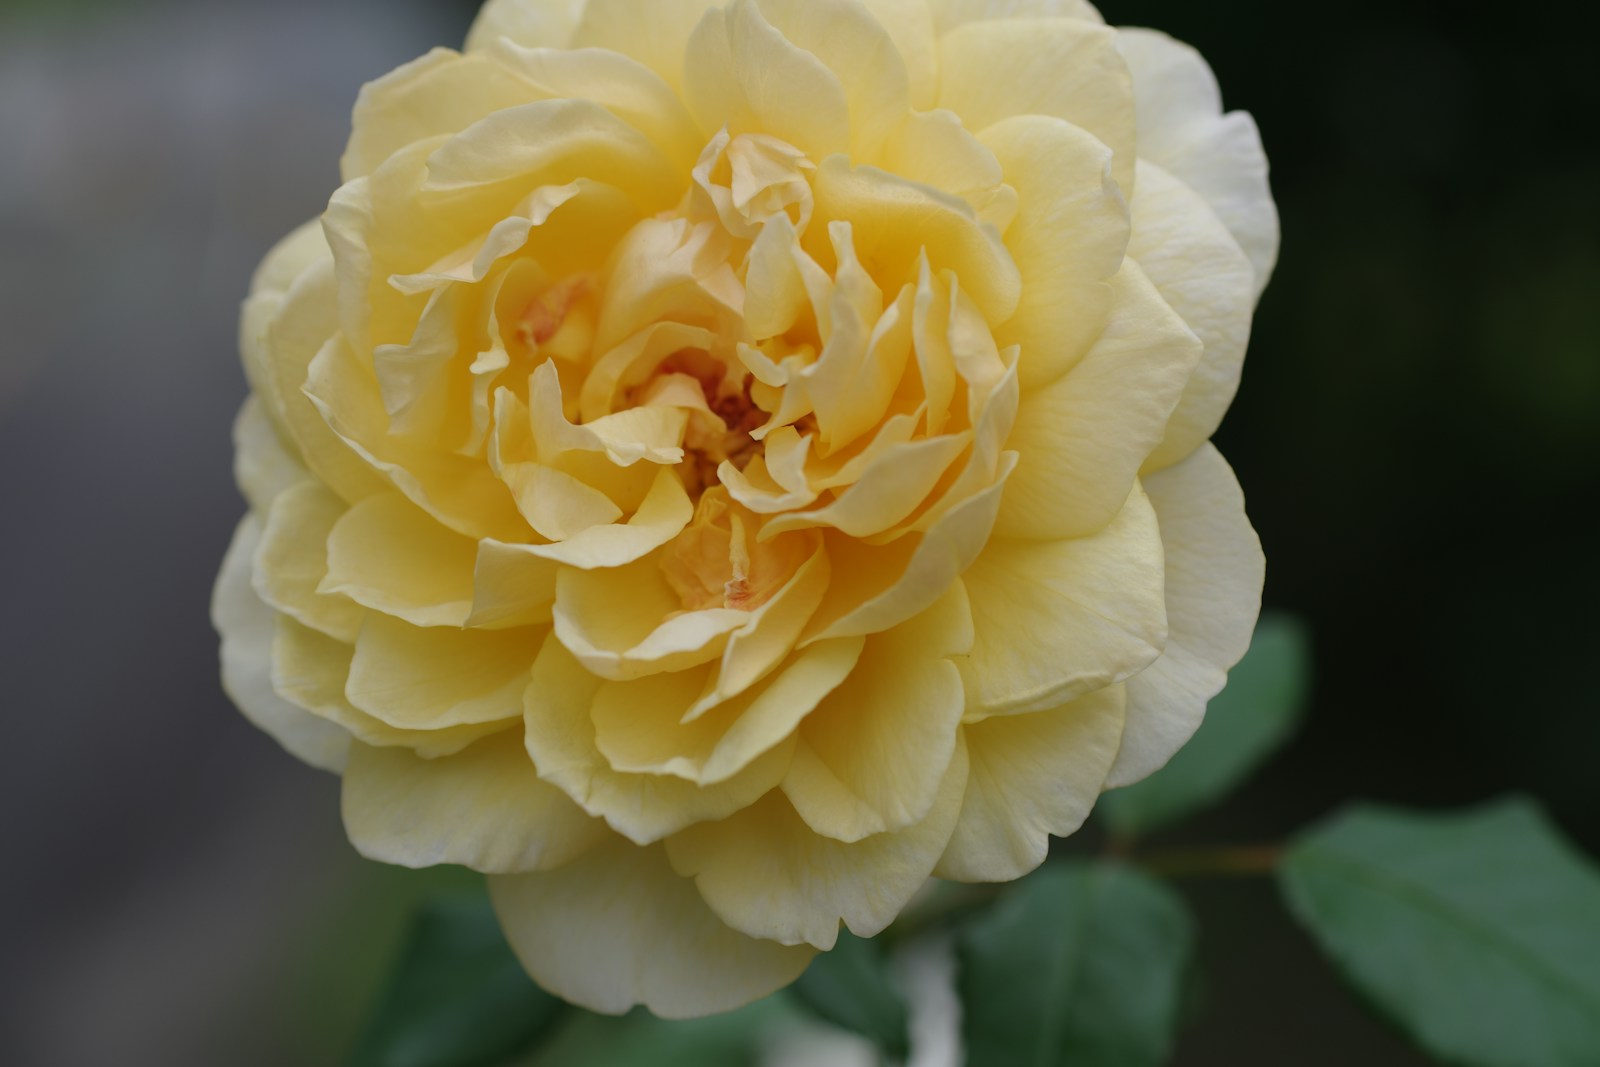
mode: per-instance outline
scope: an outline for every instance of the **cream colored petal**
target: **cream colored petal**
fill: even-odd
[[[622,510],[605,494],[563,471],[536,463],[506,465],[500,472],[517,501],[519,509],[538,535],[553,541],[566,540],[592,527],[610,524],[623,517]]]
[[[681,90],[684,77],[685,55],[692,32],[712,4],[711,0],[654,0],[644,5],[631,0],[589,0],[572,42],[572,47],[607,49],[628,56],[652,70],[675,90]]]
[[[1122,686],[1112,686],[1051,710],[989,719],[963,727],[971,767],[960,816],[948,846],[934,873],[939,877],[968,882],[1004,882],[1024,876],[1045,860],[1050,836],[1067,837],[1081,827],[1097,799],[1116,755],[1123,728],[1125,699]]]
[[[604,823],[581,812],[565,794],[539,779],[523,744],[521,729],[510,729],[481,740],[453,755],[426,760],[405,749],[353,745],[343,781],[342,804],[344,825],[355,849],[368,859],[415,868],[451,863],[488,873],[511,873],[551,869],[569,862],[612,836]]]
[[[258,598],[251,586],[252,562],[261,533],[261,520],[247,515],[237,527],[218,575],[211,603],[211,622],[221,637],[221,670],[224,689],[245,717],[303,762],[334,773],[343,769],[350,742],[349,732],[290,703],[278,694],[272,683],[272,651],[276,614]]]
[[[859,161],[872,161],[887,136],[900,125],[909,108],[909,77],[904,59],[893,38],[859,0],[760,0],[760,11],[789,42],[820,60],[836,76],[844,91],[850,114],[852,156]]]
[[[981,221],[966,200],[872,167],[852,167],[847,157],[837,156],[822,160],[815,179],[816,216],[819,221],[847,220],[852,227],[854,250],[862,261],[874,264],[874,277],[897,285],[916,281],[924,255],[935,271],[953,270],[990,322],[1004,322],[1017,309],[1022,285],[1018,264],[994,227]],[[821,246],[819,238],[806,249],[825,264],[833,258],[832,249]]]
[[[273,423],[261,398],[253,394],[242,405],[233,425],[234,463],[235,480],[254,513],[265,515],[277,495],[312,476],[285,443]]]
[[[297,706],[346,730],[353,738],[368,745],[408,747],[426,759],[452,754],[482,737],[506,728],[503,722],[457,726],[438,730],[400,730],[351,706],[344,693],[354,649],[279,614],[272,644],[272,686],[282,697]]]
[[[829,526],[855,538],[881,533],[907,517],[926,500],[945,473],[972,442],[970,432],[921,439],[889,448],[864,471],[860,479],[823,507],[809,511],[791,512],[774,517],[762,529],[763,540],[787,531]]]
[[[1120,30],[1116,43],[1131,68],[1138,113],[1140,157],[1156,163],[1202,196],[1248,256],[1255,272],[1255,294],[1265,288],[1275,265],[1279,242],[1279,221],[1268,182],[1268,165],[1254,121],[1246,112],[1222,113],[1220,92],[1210,68],[1196,50],[1157,31],[1131,28]]]
[[[869,638],[859,663],[844,684],[823,700],[801,724],[799,742],[782,790],[809,827],[824,836],[849,843],[884,831],[898,831],[927,817],[955,751],[964,702],[960,674],[949,658],[969,653],[973,639],[971,616],[964,589],[958,581],[930,610],[900,626]]]
[[[940,106],[958,114],[969,129],[982,130],[1003,120],[1026,114],[1060,118],[1090,133],[1112,151],[1111,174],[1125,195],[1133,190],[1136,137],[1133,89],[1127,65],[1115,46],[1116,30],[1082,19],[1060,18],[1052,19],[1013,19],[965,23],[940,38]]]
[[[695,826],[667,839],[667,851],[675,871],[694,878],[701,895],[719,918],[741,932],[786,944],[809,944],[826,951],[835,944],[841,919],[857,936],[872,937],[887,927],[926,880],[947,845],[961,807],[969,767],[964,746],[959,741],[934,803],[923,820],[896,832],[878,834],[850,844],[814,835],[780,791],[722,821]]]
[[[851,674],[861,654],[864,639],[848,638],[814,644],[791,658],[765,682],[689,721],[680,710],[698,695],[700,672],[657,676],[633,682],[609,682],[598,691],[592,709],[597,746],[616,771],[673,775],[703,786],[726,781],[790,737],[796,726]]]
[[[572,50],[553,48],[529,49],[505,40],[490,48],[489,55],[513,71],[542,98],[585,100],[595,102],[650,138],[680,169],[691,167],[704,141],[675,88],[677,76],[666,78],[646,64],[618,52],[576,43]],[[643,32],[646,23],[658,18],[670,24],[672,4],[655,1],[645,9],[634,8],[635,29]],[[592,3],[578,34],[583,38],[600,4]],[[677,50],[681,62],[682,45]]]
[[[749,132],[770,134],[791,143],[815,160],[850,149],[850,102],[838,77],[818,58],[787,40],[765,17],[753,0],[734,0],[724,8],[710,8],[693,31],[686,50],[684,73],[686,97],[703,130],[714,131],[726,126],[732,135]]]
[[[540,986],[577,1005],[608,1014],[621,1014],[640,1004],[662,1018],[688,1018],[731,1010],[782,988],[800,975],[815,953],[807,947],[788,947],[744,936],[728,928],[707,908],[690,881],[675,875],[660,847],[640,848],[618,839],[554,871],[489,878],[490,894],[510,945]]]
[[[1259,612],[1265,565],[1260,543],[1245,514],[1243,495],[1227,462],[1208,442],[1183,462],[1143,480],[1159,520],[1165,549],[1165,600],[1170,633],[1163,656],[1127,683],[1127,728],[1107,787],[1127,786],[1162,767],[1200,725],[1207,702],[1226,685],[1226,673],[1247,651]]]
[[[829,544],[835,577],[828,598],[819,609],[807,641],[875,633],[890,628],[922,612],[938,600],[981,553],[993,527],[1004,483],[1015,466],[1015,453],[1004,452],[995,484],[949,510],[924,533],[883,546],[866,546],[844,537]]]
[[[466,625],[477,628],[498,628],[551,623],[557,578],[562,564],[527,553],[525,544],[507,544],[487,539],[479,542],[473,578],[474,592],[472,610]]]
[[[1026,394],[1007,444],[1019,454],[1018,467],[1005,492],[995,530],[999,536],[1043,539],[1081,537],[1100,529],[1123,507],[1141,466],[1162,439],[1167,423],[1203,350],[1199,339],[1164,301],[1136,263],[1129,261],[1112,281],[1112,304],[1105,330],[1081,360],[1063,376]]]
[[[317,481],[305,481],[276,497],[269,512],[255,559],[254,588],[263,601],[308,626],[346,643],[354,641],[365,613],[361,606],[334,592],[318,588],[328,572],[328,535],[348,508],[342,500]]]
[[[503,37],[527,47],[563,48],[568,46],[585,7],[585,0],[487,0],[480,10],[469,32],[465,46],[468,51],[482,50]]]
[[[926,0],[862,0],[865,7],[890,36],[906,68],[910,106],[923,110],[932,107],[937,90],[938,74],[937,44],[933,17]]]
[[[1250,333],[1253,310],[1253,271],[1245,254],[1199,195],[1153,163],[1140,162],[1140,189],[1132,204],[1134,227],[1128,251],[1153,282],[1165,302],[1180,315],[1201,340],[1205,348],[1166,429],[1165,439],[1144,464],[1144,472],[1156,471],[1182,460],[1209,438],[1219,425],[1237,389]]]
[[[389,492],[368,497],[345,512],[327,536],[327,572],[320,588],[323,593],[336,593],[366,607],[422,627],[461,627],[471,612],[474,593],[473,577],[477,551],[474,543],[442,526],[397,493]]]
[[[438,48],[361,87],[352,117],[352,134],[340,163],[343,182],[369,174],[397,150],[422,139],[457,132],[495,111],[528,102],[530,95],[527,86],[503,66],[484,55],[462,55],[450,49]]]
[[[983,132],[980,139],[996,156],[1019,198],[1018,214],[1005,236],[1024,281],[1016,315],[996,328],[995,339],[1002,347],[1021,345],[1019,371],[1024,390],[1053,381],[1080,360],[1104,327],[1110,299],[1109,281],[1121,267],[1129,235],[1128,205],[1110,177],[1108,150],[1085,131],[1056,118],[1026,117],[1008,120]]]
[[[928,5],[933,13],[938,32],[942,33],[967,22],[1023,18],[1065,17],[1087,19],[1098,23],[1103,21],[1098,11],[1085,0],[928,0]]]
[[[1122,680],[1155,661],[1167,636],[1162,583],[1162,540],[1154,509],[1142,490],[1135,488],[1121,512],[1103,529],[1090,537],[1056,541],[992,540],[964,577],[971,603],[977,638],[971,656],[958,662],[966,685],[968,719],[1024,713],[1051,707]]]
[[[880,164],[885,169],[910,180],[928,185],[970,200],[1004,181],[1004,175],[996,158],[963,124],[955,112],[940,109],[912,113],[883,146]]]
[[[370,613],[356,642],[345,693],[352,706],[381,721],[401,729],[438,730],[461,725],[475,725],[514,719],[522,713],[522,695],[542,631],[530,629],[487,631],[416,627],[388,616]]]
[[[304,392],[336,440],[333,445],[362,460],[433,518],[463,536],[475,539],[487,537],[513,542],[526,536],[527,528],[506,485],[478,459],[447,452],[388,434],[389,421],[370,367],[364,366],[344,336],[336,336],[312,359]]]
[[[328,252],[326,241],[321,232],[320,220],[312,219],[302,224],[283,238],[269,251],[253,274],[249,290],[250,295],[287,292],[297,278],[316,262],[327,258]]]
[[[778,785],[786,771],[794,749],[792,737],[769,750],[732,777],[715,785],[700,786],[675,776],[618,772],[612,769],[597,747],[591,708],[604,680],[586,670],[553,636],[546,641],[537,661],[525,697],[526,743],[542,778],[562,789],[586,811],[604,818],[615,830],[640,844],[649,844],[697,822],[723,818],[742,809]]]
[[[245,353],[258,352],[260,370],[254,386],[304,464],[324,483],[346,500],[354,501],[383,488],[383,478],[332,431],[302,390],[315,357],[339,329],[338,292],[332,260],[325,256],[316,259],[282,295],[261,294],[248,301],[241,323]],[[263,315],[252,314],[252,303],[272,301]]]

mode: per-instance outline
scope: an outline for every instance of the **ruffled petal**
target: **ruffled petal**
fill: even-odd
[[[483,50],[502,38],[507,38],[522,46],[560,48],[567,47],[586,5],[584,0],[486,0],[474,21],[465,42],[467,51]]]
[[[1125,698],[1122,686],[1112,686],[1051,710],[992,718],[963,727],[971,765],[961,812],[948,847],[934,873],[939,877],[968,882],[996,882],[1017,879],[1037,867],[1047,856],[1050,836],[1065,837],[1076,831],[1088,816],[1116,758],[1123,729]]]
[[[510,945],[538,984],[567,1000],[603,1014],[621,1014],[640,1004],[662,1018],[686,1018],[728,1011],[782,988],[800,975],[815,953],[807,947],[789,947],[745,936],[727,927],[705,904],[690,881],[675,874],[660,847],[640,848],[618,838],[553,871],[490,877],[490,894]]]
[[[1247,651],[1259,612],[1265,565],[1260,543],[1245,514],[1243,495],[1230,467],[1213,446],[1205,444],[1182,463],[1143,480],[1160,523],[1165,552],[1165,599],[1169,631],[1165,652],[1153,664],[1127,682],[1127,726],[1108,787],[1123,786],[1143,778],[1164,765],[1200,726],[1207,702],[1226,685],[1226,673]]]
[[[392,492],[372,495],[345,511],[327,534],[327,572],[319,587],[322,593],[338,594],[354,603],[421,627],[461,627],[471,613],[474,596],[474,571],[477,549],[473,541],[443,527],[400,495]]]
[[[452,755],[427,760],[406,749],[353,745],[344,776],[342,805],[345,828],[357,850],[369,859],[415,868],[451,863],[494,874],[553,869],[613,836],[604,823],[582,812],[565,794],[539,779],[523,744],[521,731],[514,729],[485,738]]]
[[[261,520],[248,515],[238,526],[223,561],[211,600],[211,622],[221,637],[221,665],[223,688],[243,714],[293,755],[311,766],[337,773],[343,769],[350,744],[349,732],[286,701],[274,688],[272,680],[272,651],[276,615],[255,593],[251,585],[252,562],[261,534]]]
[[[959,741],[934,803],[923,820],[896,832],[878,834],[850,844],[813,834],[782,792],[774,792],[721,822],[697,825],[668,839],[667,851],[675,871],[695,878],[695,884],[711,909],[735,930],[784,944],[809,944],[826,951],[835,944],[841,920],[858,936],[871,937],[885,929],[928,878],[948,842],[961,806],[969,762]]]
[[[1167,635],[1162,582],[1162,535],[1151,503],[1137,487],[1115,519],[1095,535],[1072,540],[1042,541],[992,540],[964,577],[973,611],[976,642],[970,656],[958,661],[966,687],[968,720],[1047,709],[1124,679],[1149,665],[1159,656]]]
[[[319,482],[307,480],[274,498],[255,557],[254,588],[264,602],[308,626],[344,642],[353,642],[365,615],[364,608],[343,596],[320,587],[328,572],[328,536],[349,506]]]

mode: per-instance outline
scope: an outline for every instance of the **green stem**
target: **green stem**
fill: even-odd
[[[1282,857],[1283,848],[1279,845],[1253,845],[1247,846],[1207,847],[1170,849],[1133,857],[1133,862],[1147,872],[1158,876],[1172,878],[1205,877],[1250,877],[1272,874]]]

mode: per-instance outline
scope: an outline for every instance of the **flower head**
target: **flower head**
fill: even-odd
[[[989,882],[1022,876],[1081,823],[1101,789],[1147,775],[1183,744],[1249,640],[1263,567],[1232,473],[1207,441],[1232,399],[1255,301],[1276,253],[1276,224],[1259,143],[1248,116],[1221,113],[1215,83],[1196,53],[1154,32],[1112,30],[1081,0],[490,0],[463,53],[440,49],[365,87],[357,104],[340,187],[322,220],[291,235],[262,264],[243,314],[242,345],[253,393],[237,424],[239,480],[251,504],[220,575],[215,605],[227,687],[244,712],[306,761],[343,772],[347,830],[364,854],[405,865],[460,863],[486,872],[507,935],[532,974],[553,991],[599,1010],[689,1015],[729,1008],[787,983],[847,925],[863,936],[882,930],[930,875]]]

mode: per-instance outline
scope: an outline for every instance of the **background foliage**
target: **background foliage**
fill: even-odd
[[[204,601],[240,504],[230,485],[227,427],[244,387],[232,353],[235,310],[250,270],[271,241],[324,203],[358,83],[465,30],[468,0],[252,4],[196,0],[0,1],[0,316],[0,652],[15,765],[0,783],[5,907],[19,924],[0,973],[0,1045],[10,1063],[337,1064],[365,1026],[425,885],[353,859],[338,829],[336,783],[294,765],[229,709],[219,692]],[[1600,801],[1591,770],[1600,739],[1600,680],[1587,666],[1600,635],[1600,572],[1587,513],[1600,480],[1600,142],[1588,134],[1600,97],[1576,0],[1528,12],[1404,0],[1329,8],[1254,0],[1105,0],[1112,21],[1158,26],[1198,46],[1217,70],[1229,106],[1251,109],[1264,131],[1286,234],[1283,263],[1262,305],[1241,395],[1218,440],[1238,471],[1269,557],[1268,603],[1303,618],[1315,639],[1315,679],[1303,730],[1224,804],[1153,835],[1156,846],[1275,842],[1354,797],[1413,808],[1459,807],[1516,790],[1538,798],[1557,827],[1591,854],[1600,852]],[[1413,1065],[1428,1062],[1392,1027],[1369,1017],[1291,918],[1270,881],[1184,879],[1176,889],[1197,917],[1198,1013],[1176,1042],[1178,1067],[1259,1063]]]

